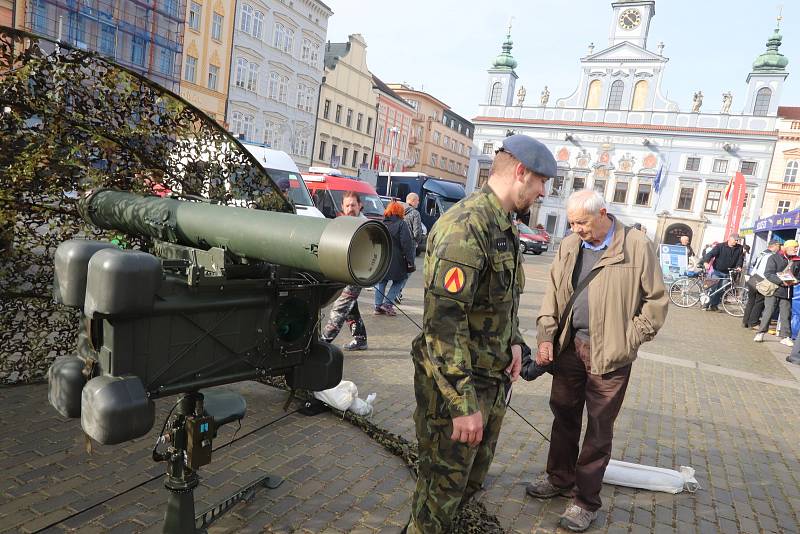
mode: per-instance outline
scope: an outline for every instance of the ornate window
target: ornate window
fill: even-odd
[[[695,190],[694,187],[687,185],[681,185],[677,204],[676,209],[681,210],[687,211],[691,211],[692,209],[694,193]]]
[[[800,163],[796,160],[792,160],[787,163],[784,176],[784,182],[793,183],[797,181],[798,169],[800,167]]]
[[[492,84],[489,101],[489,105],[501,105],[502,87],[502,82],[496,82]]]
[[[587,94],[586,107],[588,109],[599,109],[601,105],[600,102],[601,102],[602,84],[601,80],[593,80],[589,85]]]
[[[212,16],[212,29],[211,33],[212,39],[217,40],[217,41],[221,40],[222,32],[223,21],[224,17],[221,14],[214,12]]]
[[[278,101],[278,89],[280,77],[277,72],[271,72],[270,77],[268,89],[268,97]]]
[[[706,194],[706,199],[704,208],[704,212],[709,213],[717,213],[719,212],[722,196],[722,191],[718,190],[708,190]]]
[[[236,66],[236,73],[235,84],[237,87],[244,88],[246,85],[246,81],[249,62],[243,58],[238,58]]]
[[[264,13],[260,11],[256,11],[254,17],[253,21],[252,34],[254,38],[260,39],[262,38],[264,21]]]
[[[635,84],[634,89],[631,109],[637,111],[642,111],[646,109],[647,100],[649,88],[649,83],[645,80],[640,80]]]
[[[625,204],[627,201],[628,187],[629,185],[627,181],[622,181],[618,180],[615,185],[614,193],[612,202],[616,203]]]
[[[249,34],[251,32],[254,10],[252,6],[247,4],[243,4],[241,12],[240,29],[242,31]]]
[[[258,75],[259,65],[251,62],[248,66],[247,90],[255,92],[257,90],[258,82]]]
[[[285,40],[286,36],[286,30],[284,26],[277,22],[274,26],[273,46],[280,49],[283,49],[283,44]]]
[[[185,68],[184,79],[188,81],[194,83],[196,80],[197,60],[194,56],[187,55]]]
[[[644,206],[646,207],[650,205],[651,192],[652,188],[651,184],[647,183],[639,183],[638,188],[637,195],[634,203],[638,206]]]
[[[624,89],[624,84],[621,80],[617,80],[612,83],[609,95],[607,109],[612,110],[617,110],[621,109],[622,100]]]
[[[755,100],[753,111],[753,115],[758,116],[766,116],[768,113],[772,92],[769,88],[763,86],[757,93]]]

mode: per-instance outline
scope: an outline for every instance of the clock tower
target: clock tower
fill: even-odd
[[[647,39],[651,20],[655,14],[655,0],[617,0],[612,3],[613,13],[609,42],[609,47],[625,41],[646,49]]]

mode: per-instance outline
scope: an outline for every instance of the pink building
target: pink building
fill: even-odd
[[[415,111],[412,106],[373,74],[373,84],[378,96],[378,108],[373,160],[371,168],[380,171],[388,171],[391,165],[391,171],[403,171],[414,164],[413,154],[409,150],[409,142],[411,135],[411,128],[412,118]]]

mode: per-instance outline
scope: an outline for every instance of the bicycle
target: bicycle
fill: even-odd
[[[695,306],[698,302],[706,306],[712,297],[722,292],[721,304],[724,311],[733,317],[743,317],[747,299],[747,293],[746,288],[734,284],[733,275],[737,269],[729,269],[728,277],[719,278],[707,277],[705,270],[678,278],[670,285],[669,292],[670,299],[677,307],[688,308]],[[720,280],[724,281],[717,289],[712,291],[713,286]]]

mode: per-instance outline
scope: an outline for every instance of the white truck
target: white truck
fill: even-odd
[[[289,196],[296,208],[297,214],[302,215],[323,218],[325,217],[315,206],[307,187],[297,166],[290,156],[285,152],[268,148],[262,145],[249,143],[241,143],[258,161],[265,169],[276,184],[282,178],[287,178],[290,182]]]

